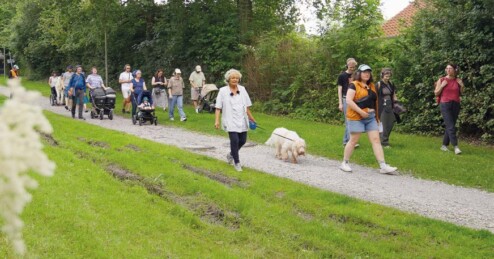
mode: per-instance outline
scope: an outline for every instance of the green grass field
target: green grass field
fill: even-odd
[[[460,139],[460,144],[463,154],[458,156],[451,152],[446,153],[438,150],[442,142],[440,137],[431,137],[392,133],[390,141],[393,147],[385,150],[386,161],[390,164],[398,167],[401,173],[420,178],[443,181],[451,184],[482,189],[490,192],[494,192],[494,148],[490,146],[482,146],[465,143]],[[309,153],[339,160],[343,157],[343,148],[341,142],[344,129],[341,125],[333,125],[256,113],[254,113],[258,124],[264,128],[249,132],[249,139],[261,143],[266,141],[275,127],[284,127],[297,131],[306,141]],[[183,128],[208,134],[226,136],[224,132],[214,129],[214,115],[205,113],[196,114],[191,106],[185,105],[185,111],[189,120],[184,123],[177,120],[172,122],[168,120],[168,112],[158,111],[159,123]],[[354,152],[351,162],[373,167],[377,166],[370,144],[364,134],[361,139],[361,147]],[[25,86],[31,89],[41,91],[46,97],[51,91],[46,83],[24,81]],[[117,98],[116,114],[121,114],[121,98]]]
[[[118,132],[105,129],[46,112],[54,128],[53,137],[45,137],[45,151],[57,165],[56,174],[50,178],[36,177],[41,185],[33,193],[33,199],[22,215],[25,222],[24,236],[29,252],[26,258],[205,258],[246,258],[259,257],[274,258],[369,257],[392,258],[490,258],[494,257],[494,235],[486,231],[476,231],[320,190],[291,181],[248,169],[241,173],[236,172],[224,162]],[[0,237],[0,258],[14,258],[5,239]]]

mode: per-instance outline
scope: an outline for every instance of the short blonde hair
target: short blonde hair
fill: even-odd
[[[242,74],[238,70],[234,69],[231,69],[227,71],[224,76],[225,80],[226,81],[224,82],[228,84],[230,79],[232,75],[236,75],[235,74],[239,76],[239,80],[240,79],[242,78]]]

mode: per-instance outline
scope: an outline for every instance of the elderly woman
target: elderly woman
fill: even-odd
[[[164,76],[164,72],[162,69],[158,69],[155,74],[152,78],[152,80],[151,84],[153,88],[152,93],[152,98],[154,101],[155,106],[162,107],[164,111],[166,109],[168,105],[168,100],[166,90],[168,84],[167,80]]]
[[[135,73],[135,78],[131,80],[132,85],[131,86],[130,90],[133,97],[131,97],[132,105],[132,116],[136,115],[136,110],[138,105],[141,104],[142,98],[142,93],[147,90],[145,82],[143,78],[142,79],[142,74],[141,70],[137,70]],[[152,106],[152,101],[151,104]]]
[[[219,90],[216,102],[215,123],[215,128],[220,129],[220,113],[221,115],[221,128],[227,132],[228,132],[230,141],[230,153],[226,156],[229,163],[234,162],[234,168],[238,171],[242,171],[239,158],[239,149],[246,143],[247,137],[247,133],[249,126],[249,120],[255,122],[255,120],[250,110],[252,103],[245,87],[238,85],[242,76],[239,70],[231,69],[225,73],[225,81],[228,85],[223,87]]]
[[[442,77],[436,82],[436,86],[434,92],[435,96],[437,97],[441,112],[445,125],[445,131],[443,139],[443,143],[440,149],[444,151],[449,151],[448,146],[451,143],[454,147],[455,154],[461,154],[461,151],[458,146],[458,142],[456,134],[456,123],[459,115],[460,107],[460,96],[464,89],[464,84],[461,78],[457,78],[458,67],[455,64],[449,63],[445,68],[446,76]]]
[[[392,167],[385,163],[384,154],[383,149],[381,145],[378,128],[378,118],[376,110],[378,108],[377,97],[377,92],[373,83],[372,70],[368,65],[362,64],[358,68],[353,78],[354,81],[349,85],[346,97],[348,126],[350,134],[350,140],[346,145],[344,151],[344,159],[339,169],[348,172],[353,171],[349,165],[349,160],[360,137],[363,132],[367,132],[370,141],[376,158],[380,167],[380,173],[385,174],[390,174],[397,170],[397,167]]]
[[[392,73],[391,68],[384,68],[381,72],[381,79],[378,83],[377,87],[378,91],[378,104],[379,118],[382,124],[383,131],[380,135],[381,139],[381,143],[383,147],[390,147],[389,142],[389,137],[396,121],[396,118],[393,109],[394,105],[397,101],[396,93],[394,84],[390,80]]]
[[[174,110],[175,106],[178,106],[179,113],[181,122],[183,122],[187,120],[185,112],[183,110],[183,90],[185,87],[184,82],[181,76],[181,69],[175,69],[173,77],[168,81],[168,86],[169,98],[171,99],[170,103],[169,112],[169,117],[172,122],[174,119]]]

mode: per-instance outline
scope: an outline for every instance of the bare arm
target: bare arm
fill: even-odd
[[[342,86],[340,85],[338,85],[338,94],[339,110],[342,111],[343,111],[342,96]]]
[[[462,80],[463,79],[457,78],[456,80],[460,87],[460,93],[462,94],[464,90],[464,84]]]
[[[143,82],[143,89],[147,91],[147,88],[145,82]]]
[[[220,119],[221,109],[216,109],[215,114],[215,128],[218,129],[220,128]]]
[[[358,106],[353,100],[355,96],[356,91],[352,89],[348,89],[346,97],[346,102],[348,107],[353,110],[357,112],[362,118],[366,118],[370,115]]]
[[[442,83],[440,78],[436,83],[436,86],[434,92],[435,96],[439,96],[441,93],[443,89],[447,84],[447,81],[445,80],[442,81]]]

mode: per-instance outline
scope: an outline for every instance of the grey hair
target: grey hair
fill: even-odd
[[[231,68],[233,69],[228,70],[225,74],[224,76],[225,80],[225,84],[226,83],[228,84],[232,74],[237,74],[239,75],[239,79],[243,78],[242,77],[242,74],[238,70]]]

